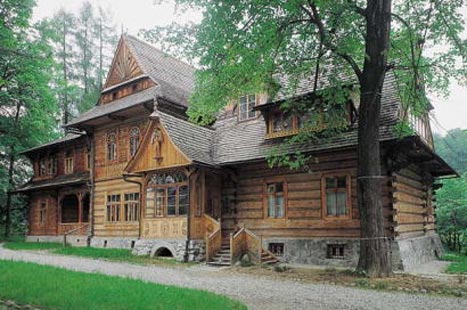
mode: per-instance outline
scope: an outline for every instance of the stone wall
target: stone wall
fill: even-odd
[[[405,271],[410,271],[416,266],[436,259],[443,254],[443,248],[439,236],[435,233],[431,233],[431,234],[419,237],[403,239],[395,239],[393,246],[393,262],[394,266]]]
[[[284,243],[284,253],[280,260],[286,262],[300,264],[323,265],[341,267],[356,267],[359,255],[359,241],[354,239],[322,239],[314,238],[306,239],[284,238],[267,238],[263,240],[263,246],[265,249],[269,249],[269,243]],[[336,244],[340,244],[344,245],[344,259],[327,258],[328,245],[333,245]]]
[[[138,240],[138,238],[127,238],[123,237],[119,238],[113,237],[92,237],[90,241],[90,245],[91,247],[102,248],[106,248],[129,249],[133,249],[135,246]]]
[[[133,254],[138,255],[143,255],[158,256],[160,252],[164,249],[166,249],[170,251],[175,259],[181,261],[200,261],[204,260],[205,254],[205,245],[203,240],[172,239],[141,239],[137,241],[133,250]]]
[[[46,242],[63,243],[64,239],[63,235],[58,235],[60,236],[26,236],[26,241],[29,242]],[[88,236],[84,235],[70,235],[66,237],[66,241],[68,245],[75,246],[75,247],[82,246],[87,246],[88,244]]]

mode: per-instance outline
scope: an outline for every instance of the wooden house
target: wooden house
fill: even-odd
[[[173,256],[180,260],[208,261],[219,264],[230,264],[246,252],[256,261],[269,262],[280,260],[297,263],[355,266],[358,259],[360,229],[356,187],[357,143],[357,125],[346,118],[345,129],[333,136],[300,145],[300,152],[312,155],[307,166],[299,170],[284,168],[269,168],[266,161],[267,154],[284,138],[300,131],[308,115],[284,115],[278,107],[288,96],[280,92],[273,98],[265,94],[251,94],[241,97],[220,113],[216,122],[211,127],[202,127],[187,121],[188,98],[192,92],[194,68],[131,36],[123,35],[119,42],[102,94],[96,107],[74,119],[65,127],[76,134],[24,152],[34,163],[35,177],[18,191],[31,195],[29,241],[61,240],[65,234],[69,243],[105,247],[127,248],[140,255]],[[434,258],[443,250],[435,230],[434,205],[434,182],[439,177],[457,174],[434,151],[428,118],[411,118],[416,133],[401,140],[393,128],[404,117],[393,76],[388,73],[383,90],[380,129],[383,187],[381,192],[384,208],[386,235],[392,242],[392,259],[398,268],[406,268]],[[312,92],[312,83],[303,81],[294,96],[305,100]],[[356,109],[350,97],[348,105]]]

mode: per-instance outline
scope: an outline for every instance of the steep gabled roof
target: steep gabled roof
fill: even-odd
[[[124,34],[123,39],[135,57],[137,62],[144,73],[151,77],[151,79],[159,85],[158,94],[163,98],[188,107],[188,98],[194,87],[194,78],[195,68],[192,66],[169,55],[149,44],[140,40],[133,36]]]
[[[214,137],[215,133],[214,130],[199,126],[179,118],[166,113],[160,112],[161,122],[172,140],[183,153],[194,162],[212,165],[216,164],[214,157]]]

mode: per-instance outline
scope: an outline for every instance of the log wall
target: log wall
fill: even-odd
[[[57,198],[56,193],[52,192],[45,192],[47,191],[39,193],[41,194],[36,194],[31,197],[30,206],[31,206],[29,216],[29,235],[43,236],[44,235],[57,235],[57,221],[58,217],[57,206]],[[40,219],[41,205],[42,202],[46,203],[46,212],[45,210],[46,217],[45,221],[41,223]]]
[[[224,177],[222,219],[223,231],[233,231],[243,226],[251,230],[256,234],[268,237],[359,237],[360,233],[359,215],[357,203],[356,178],[356,152],[349,151],[345,152],[323,154],[313,157],[308,167],[310,172],[304,172],[292,171],[287,168],[268,169],[266,163],[248,164],[236,167],[236,177]],[[339,219],[326,217],[323,211],[322,200],[322,179],[329,175],[349,175],[351,179],[351,206],[346,219]],[[282,181],[286,187],[285,196],[285,218],[273,219],[267,217],[266,183]],[[389,187],[385,184],[382,189],[385,223],[388,235],[392,235],[392,211]]]
[[[392,191],[393,191],[395,229],[397,237],[410,237],[421,236],[431,231],[435,231],[435,223],[433,197],[431,186],[431,181],[423,178],[420,169],[413,165],[393,173]]]

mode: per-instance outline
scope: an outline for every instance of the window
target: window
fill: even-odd
[[[68,174],[73,173],[73,168],[74,170],[73,163],[73,152],[69,151],[67,151],[65,157],[65,173]]]
[[[107,133],[107,157],[108,161],[113,161],[117,159],[117,152],[116,137],[116,133],[113,131]]]
[[[130,142],[129,140],[130,155],[133,156],[135,155],[137,150],[139,146],[140,134],[140,129],[137,127],[135,127],[130,130]]]
[[[156,174],[152,176],[148,184],[147,194],[146,215],[148,217],[155,216],[153,217],[173,216],[186,215],[189,207],[189,189],[187,183],[187,176],[181,172],[170,173]]]
[[[269,243],[268,246],[268,250],[276,256],[283,256],[284,252],[284,243]]]
[[[45,176],[47,171],[46,159],[45,158],[41,158],[43,159],[40,159],[39,166],[39,176]]]
[[[284,207],[285,209],[284,196],[284,182],[278,182],[276,183],[268,183],[266,187],[267,195],[267,205],[268,209],[267,213],[269,218],[281,218],[285,217],[285,213]]]
[[[57,173],[58,161],[58,157],[55,155],[54,155],[50,157],[48,163],[48,174],[51,175],[55,175]]]
[[[292,116],[290,114],[278,113],[273,116],[272,125],[272,132],[274,132],[285,131],[294,129]]]
[[[39,222],[41,226],[45,225],[47,221],[47,204],[46,202],[42,202],[40,203],[39,214]]]
[[[329,259],[344,259],[345,257],[345,253],[344,248],[345,250],[345,245],[343,244],[328,244],[327,247],[327,253],[326,257]]]
[[[348,217],[350,213],[350,176],[332,176],[323,178],[322,186],[324,190],[322,194],[323,206],[324,213],[326,217],[333,217],[337,218]]]
[[[124,207],[124,211],[123,220],[126,221],[138,221],[139,219],[139,193],[131,193],[127,194],[124,194],[125,202]]]
[[[107,203],[106,207],[107,209],[106,218],[108,222],[115,222],[120,221],[120,215],[121,197],[118,193],[117,195],[107,195]]]
[[[256,114],[254,109],[255,105],[256,98],[255,95],[248,95],[240,97],[239,102],[239,120],[241,121],[249,119],[254,118]]]

